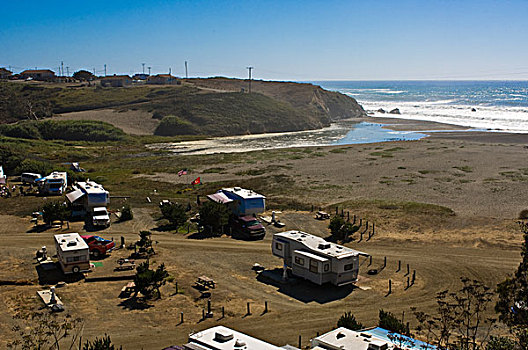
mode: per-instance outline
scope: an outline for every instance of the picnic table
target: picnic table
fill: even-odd
[[[136,287],[135,282],[128,282],[121,290],[120,297],[126,297],[130,295],[134,292]]]
[[[316,214],[315,219],[320,220],[330,219],[330,214],[327,213],[323,211],[317,211]]]
[[[206,276],[201,276],[197,278],[196,284],[205,288],[210,287],[214,289],[215,287],[216,282],[211,278]]]

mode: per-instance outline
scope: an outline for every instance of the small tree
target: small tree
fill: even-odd
[[[514,341],[506,337],[496,337],[492,336],[491,335],[490,340],[486,346],[485,350],[510,350],[515,349],[516,345]]]
[[[410,335],[409,329],[399,320],[398,320],[396,316],[390,312],[387,312],[381,309],[379,311],[379,321],[378,326],[392,332],[405,335]]]
[[[499,313],[499,319],[508,325],[517,338],[517,345],[519,349],[528,349],[528,224],[521,221],[520,225],[524,240],[521,254],[522,260],[514,276],[505,280],[497,286],[498,300],[494,309]]]
[[[94,80],[95,77],[94,74],[88,71],[84,70],[79,70],[81,71],[78,71],[73,74],[73,78],[82,81],[89,81]]]
[[[201,206],[199,211],[200,219],[200,225],[206,227],[210,227],[212,234],[220,235],[221,231],[221,228],[227,224],[229,220],[229,211],[225,205],[210,201],[208,201]]]
[[[83,346],[83,350],[116,350],[116,348],[112,343],[111,339],[109,338],[111,337],[106,334],[101,338],[97,338],[96,336],[95,340],[91,341],[86,341],[84,345]],[[122,350],[122,346],[118,349]]]
[[[15,314],[14,319],[18,319],[25,323],[21,326],[17,325],[12,328],[16,335],[14,339],[6,345],[11,349],[17,349],[20,345],[22,350],[27,349],[51,349],[60,350],[61,345],[70,350],[82,334],[83,326],[83,320],[79,318],[74,318],[70,315],[62,316],[52,313],[47,310],[43,312],[29,312],[25,310]]]
[[[149,257],[155,254],[154,247],[153,249],[152,243],[151,232],[149,231],[140,231],[139,234],[140,239],[135,243],[134,248],[136,253],[138,252],[141,254],[146,254],[148,258]]]
[[[360,323],[358,322],[353,314],[349,311],[343,314],[339,319],[337,323],[337,327],[344,327],[354,331],[363,329],[365,327]]]
[[[176,230],[187,222],[188,217],[185,208],[182,204],[176,203],[166,203],[160,206],[161,212],[163,217],[169,221],[170,223]]]
[[[345,240],[348,236],[354,234],[360,227],[352,225],[352,223],[345,221],[341,216],[337,215],[330,220],[329,227],[332,236],[336,241],[340,241]]]
[[[67,206],[63,203],[59,201],[54,202],[52,201],[47,201],[43,206],[41,210],[44,222],[49,225],[54,221],[67,221],[71,214]]]
[[[166,279],[169,275],[165,268],[164,264],[159,265],[156,270],[150,269],[150,265],[149,261],[145,261],[137,267],[136,272],[134,279],[136,286],[136,296],[138,292],[139,292],[148,298],[151,298],[156,291],[157,298],[161,298],[160,287],[166,283]]]

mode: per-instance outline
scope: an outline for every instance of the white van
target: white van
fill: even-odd
[[[42,175],[34,173],[23,173],[20,178],[22,183],[27,184],[34,184],[35,182],[35,180],[42,178]]]

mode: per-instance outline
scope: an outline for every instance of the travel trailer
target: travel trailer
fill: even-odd
[[[272,242],[272,254],[284,260],[285,268],[289,268],[294,276],[300,277],[321,285],[325,283],[331,283],[335,285],[340,286],[356,282],[358,277],[360,262],[360,257],[368,257],[369,254],[358,251],[333,243],[327,242],[323,238],[305,233],[300,231],[289,231],[274,234]]]
[[[4,174],[3,168],[0,164],[0,184],[5,184],[6,182],[6,176]]]
[[[74,191],[67,194],[66,197],[71,206],[72,212],[72,216],[76,217],[92,214],[94,208],[106,207],[109,203],[109,192],[104,189],[103,186],[92,181],[89,180],[85,182],[78,182],[72,186]]]
[[[65,234],[61,234],[55,235],[55,244],[57,253],[57,257],[64,274],[68,274],[89,271],[90,269],[89,252],[89,248],[87,244],[78,233],[69,233]]]
[[[43,178],[36,180],[39,184],[39,190],[41,194],[46,195],[62,195],[65,191],[67,187],[67,172],[56,172],[56,171]]]

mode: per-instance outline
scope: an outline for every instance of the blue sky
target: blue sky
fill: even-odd
[[[184,76],[184,61],[188,61],[190,76],[247,76],[246,66],[254,66],[253,76],[258,79],[298,80],[481,79],[528,79],[528,1],[322,1],[131,1],[20,1],[3,1],[0,25],[0,66],[12,66],[14,71],[35,67],[57,69],[61,61],[73,71],[84,68],[102,73],[103,65],[107,64],[109,74],[142,72],[141,62],[152,67],[152,73],[168,72],[170,66],[175,75]]]

